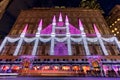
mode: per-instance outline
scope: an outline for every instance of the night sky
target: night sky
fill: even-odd
[[[10,4],[9,4],[3,17],[0,21],[0,34],[5,35],[7,35],[14,23],[21,10],[29,9],[33,7],[51,7],[58,6],[73,7],[78,7],[80,3],[80,0],[11,0]],[[103,9],[105,13],[103,14],[105,17],[109,15],[108,14],[113,7],[117,4],[120,4],[120,0],[97,0],[100,4],[101,8]]]

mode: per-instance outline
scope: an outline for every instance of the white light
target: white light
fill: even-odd
[[[36,34],[36,37],[40,37],[40,33],[38,31]]]
[[[21,33],[20,37],[25,37],[25,33]]]
[[[82,27],[80,27],[80,30],[83,31],[85,29]]]
[[[66,36],[69,37],[71,36],[70,33],[67,33]]]
[[[52,33],[51,36],[54,37],[55,37],[55,33]]]

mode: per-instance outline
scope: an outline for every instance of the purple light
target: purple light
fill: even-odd
[[[52,30],[52,24],[49,25],[41,31],[41,34],[51,34]]]
[[[71,35],[72,34],[80,34],[81,33],[79,29],[78,29],[72,25],[70,23],[69,27]],[[51,34],[52,30],[52,24],[49,25],[41,31],[41,34]],[[61,27],[64,26],[64,22],[59,22],[58,21],[57,26]],[[53,18],[53,23],[56,23],[56,19],[55,14]],[[65,22],[68,23],[69,21],[67,14],[66,17]],[[62,34],[66,34],[63,32],[59,33],[59,30],[57,33]],[[60,17],[62,17],[61,12],[59,16]],[[82,23],[81,24],[82,26]]]
[[[115,72],[119,71],[118,70],[118,66],[116,65],[114,66],[112,66]]]
[[[79,27],[83,27],[81,20],[79,18]]]
[[[57,26],[61,26],[59,27],[64,26],[64,22],[59,22],[58,21]]]
[[[59,42],[58,42],[55,47],[55,51],[54,49],[55,53],[55,55],[59,55],[57,56],[64,55],[68,55],[68,51],[66,45],[65,47],[65,43]]]
[[[70,24],[69,27],[71,35],[72,34],[80,34],[81,33],[80,30],[77,29],[77,28]]]

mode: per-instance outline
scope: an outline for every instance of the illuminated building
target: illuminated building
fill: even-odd
[[[98,74],[90,75],[93,76],[105,76],[110,74],[106,74],[107,70],[107,69],[113,74],[118,74],[120,65],[119,64],[120,58],[119,54],[120,46],[116,37],[110,35],[110,31],[100,11],[98,10],[87,9],[75,8],[53,9],[55,8],[35,8],[37,9],[26,10],[22,11],[18,17],[18,18],[11,31],[7,37],[5,37],[5,38],[1,44],[0,49],[1,54],[0,58],[2,65],[3,66],[7,65],[7,69],[5,66],[5,72],[8,68],[9,67],[14,65],[18,67],[12,67],[17,70],[21,69],[21,75],[27,75],[28,73],[32,75],[45,76],[79,76],[83,76],[87,75],[93,72]]]
[[[120,39],[120,27],[119,29],[120,21],[120,5],[116,5],[111,11],[109,14],[109,17],[107,18],[107,22],[110,28],[113,35],[117,37],[118,37],[119,41]]]

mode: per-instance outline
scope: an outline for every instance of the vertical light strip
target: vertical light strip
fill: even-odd
[[[66,16],[65,22],[66,28],[66,35],[68,39],[67,40],[68,53],[68,55],[72,55],[71,40],[70,37],[71,39],[71,35],[69,29],[69,20],[67,14]]]
[[[13,55],[16,56],[17,56],[19,52],[24,39],[26,32],[27,32],[28,24],[26,24],[24,29],[20,36],[21,37],[19,41],[17,46]]]
[[[87,56],[91,55],[89,49],[88,44],[86,39],[86,35],[83,35],[82,33],[82,37],[85,50]]]
[[[71,43],[70,37],[68,37],[67,42],[68,51],[68,55],[72,55]]]
[[[104,54],[105,55],[109,55],[103,41],[102,40],[101,35],[95,24],[93,25],[94,27],[94,29],[98,39],[100,45]]]
[[[36,38],[34,45],[32,52],[32,55],[35,56],[37,52],[38,45],[39,41],[39,38]]]
[[[37,52],[39,41],[39,39],[42,27],[42,18],[39,22],[38,28],[36,33],[36,37],[33,48],[32,53],[33,56],[35,56]]]
[[[99,42],[101,47],[104,54],[105,55],[109,55],[105,46],[101,38],[102,37],[98,37]]]
[[[56,20],[56,16],[54,15],[52,23],[52,30],[51,37],[52,37],[51,41],[50,54],[50,55],[54,55],[54,50],[55,38],[55,32]]]
[[[79,20],[79,30],[80,28],[82,38],[85,51],[85,52],[87,56],[90,55],[91,55],[89,49],[88,44],[86,38],[86,33],[84,31],[83,25],[80,19]]]
[[[51,42],[50,53],[50,55],[54,55],[54,44],[55,40],[54,37],[52,37]]]
[[[17,46],[13,55],[13,56],[17,56],[19,52],[24,39],[22,38],[24,37],[20,38],[20,39]]]

